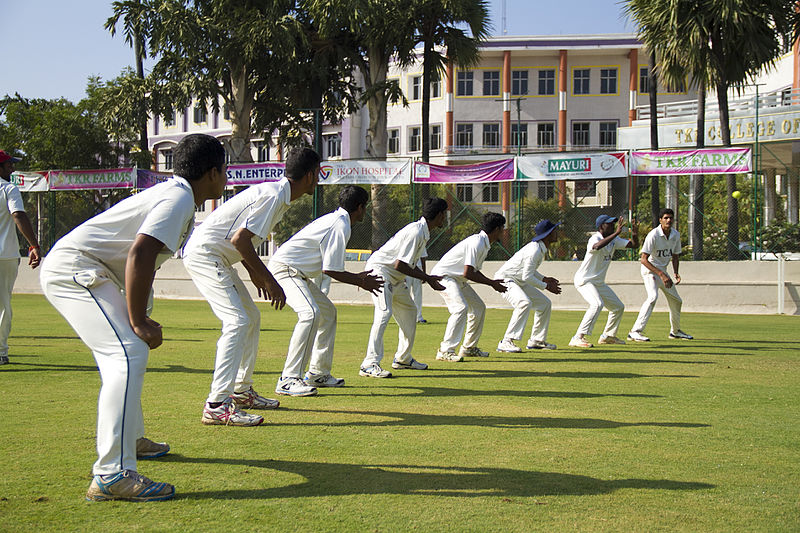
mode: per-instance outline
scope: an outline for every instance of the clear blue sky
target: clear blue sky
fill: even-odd
[[[105,79],[115,78],[124,67],[133,64],[133,53],[119,34],[113,38],[102,27],[111,13],[111,0],[0,0],[4,23],[3,48],[5,65],[0,76],[0,95],[19,93],[26,98],[51,98],[64,97],[76,103],[85,95],[86,82],[90,75],[98,75]],[[633,25],[625,20],[618,0],[563,0],[554,2],[539,0],[506,0],[506,23],[508,35],[537,35],[635,32]],[[492,35],[502,35],[501,0],[490,0],[492,14]]]

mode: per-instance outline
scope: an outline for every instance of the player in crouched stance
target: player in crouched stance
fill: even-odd
[[[98,458],[93,468],[93,478],[86,496],[88,500],[158,501],[172,498],[176,489],[171,484],[154,482],[137,473],[137,444],[149,458],[169,451],[168,445],[140,439],[144,433],[141,394],[149,352],[162,344],[162,326],[148,317],[146,311],[156,269],[183,246],[193,227],[195,209],[208,199],[221,197],[226,183],[225,152],[219,140],[207,135],[195,134],[184,137],[174,150],[175,177],[126,199],[77,227],[57,242],[43,262],[40,279],[43,291],[48,300],[64,317],[93,353],[102,381],[98,402],[97,441]]]
[[[646,342],[650,340],[643,332],[657,302],[659,289],[664,292],[669,306],[670,328],[669,338],[689,340],[694,338],[680,329],[680,321],[682,300],[677,291],[676,285],[682,280],[678,272],[681,249],[681,240],[678,231],[672,228],[674,220],[674,213],[673,209],[665,208],[659,214],[659,226],[651,230],[646,237],[640,253],[641,273],[647,294],[647,298],[641,308],[636,321],[628,336],[629,341]],[[671,261],[675,279],[674,282],[666,272],[667,266]]]
[[[502,279],[508,289],[502,296],[510,303],[514,309],[504,337],[497,346],[497,351],[516,353],[522,350],[514,343],[522,338],[531,308],[535,311],[531,335],[526,345],[527,349],[556,349],[556,345],[546,342],[551,312],[551,300],[540,291],[545,289],[554,294],[561,294],[561,288],[557,279],[539,274],[537,270],[544,260],[549,246],[558,239],[557,225],[546,219],[539,222],[535,228],[535,236],[530,243],[523,247],[501,266],[494,276],[498,279]]]

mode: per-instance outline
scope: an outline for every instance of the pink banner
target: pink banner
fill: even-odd
[[[665,175],[748,173],[752,171],[752,160],[750,148],[711,148],[707,149],[659,151],[635,151],[630,153],[630,175],[660,176]]]
[[[165,181],[171,178],[174,174],[167,172],[159,172],[142,169],[137,169],[137,178],[136,187],[139,189],[145,189],[157,184]]]
[[[51,170],[48,174],[51,190],[109,189],[122,188],[133,188],[136,175],[135,168],[117,168],[115,169],[83,170]]]
[[[429,164],[420,162],[415,162],[414,182],[429,183],[473,183],[492,182],[513,181],[515,176],[513,158],[470,165],[446,166]]]
[[[273,182],[278,181],[284,177],[284,162],[274,162],[272,163],[263,163],[243,164],[229,165],[227,168],[228,185],[249,185],[267,182]]]

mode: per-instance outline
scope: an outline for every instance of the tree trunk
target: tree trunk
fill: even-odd
[[[693,202],[690,207],[693,211],[691,232],[693,245],[692,252],[694,261],[703,259],[704,199],[704,174],[693,176],[692,185],[692,192]],[[701,82],[698,92],[698,105],[697,124],[696,147],[703,148],[705,143],[705,119],[706,87],[705,83]]]
[[[739,216],[738,201],[732,195],[737,189],[735,174],[726,175],[727,203],[727,256],[728,260],[734,260],[741,259],[741,254],[738,247],[739,243]],[[723,146],[727,147],[731,147],[731,139],[729,119],[728,97],[727,93],[728,87],[726,80],[722,80],[716,84]]]
[[[253,161],[250,149],[251,121],[254,94],[248,85],[249,70],[244,66],[231,70],[231,86],[232,90],[230,106],[230,117],[232,125],[231,136],[228,142],[228,148],[232,163],[248,163]]]
[[[368,100],[369,124],[366,139],[366,156],[372,160],[386,160],[388,139],[387,124],[387,98],[385,90],[374,91]],[[371,249],[376,250],[382,246],[387,239],[383,238],[381,223],[385,215],[385,200],[384,185],[371,185],[371,212],[372,218]],[[364,72],[365,80],[368,89],[375,86],[383,86],[386,80],[389,59],[378,47],[372,47],[368,50],[369,64],[368,72]]]
[[[139,121],[139,130],[140,134],[139,147],[143,155],[147,155],[150,161],[147,130],[148,117],[146,109],[147,107],[142,101],[141,114]],[[143,43],[138,33],[134,31],[133,41],[133,45],[135,53],[136,71],[137,77],[144,80],[143,63]]]
[[[656,60],[655,50],[650,53],[648,66],[649,88],[650,126],[650,130],[651,150],[659,150],[658,133],[657,106],[657,91]],[[653,227],[659,224],[658,217],[658,213],[660,209],[659,176],[655,176],[650,179],[651,185],[651,222]]]

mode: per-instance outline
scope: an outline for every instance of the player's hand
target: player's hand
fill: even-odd
[[[286,301],[286,295],[282,288],[278,283],[271,279],[266,279],[264,282],[264,287],[259,289],[259,296],[262,296],[270,301],[270,305],[277,310],[281,310],[285,307]]]
[[[679,274],[677,273],[674,274],[675,279],[674,284],[676,285],[680,283],[681,282],[681,278]]]
[[[368,291],[374,295],[376,295],[382,291],[384,281],[382,277],[370,274],[372,270],[364,271],[357,274],[359,281],[358,286]]]
[[[662,271],[662,272],[659,273],[659,276],[662,281],[667,289],[671,288],[673,286],[673,282],[670,278],[666,273]]]
[[[443,279],[442,276],[430,275],[427,281],[428,285],[434,290],[439,291],[445,290],[445,287],[439,282]]]
[[[162,326],[157,322],[148,317],[146,317],[143,323],[132,326],[133,332],[148,345],[150,349],[154,349],[162,344],[163,340]]]
[[[547,284],[546,289],[550,292],[556,294],[561,294],[562,290],[559,283],[557,279],[551,278],[547,278],[544,280]]]
[[[41,251],[39,247],[32,247],[29,252],[29,265],[34,269],[38,267],[41,261]]]
[[[621,216],[618,220],[618,222],[617,229],[615,233],[618,235],[622,233],[625,227],[626,223],[625,219]]]
[[[491,287],[496,291],[500,293],[503,293],[507,291],[507,288],[505,284],[504,284],[502,280],[492,280]]]

